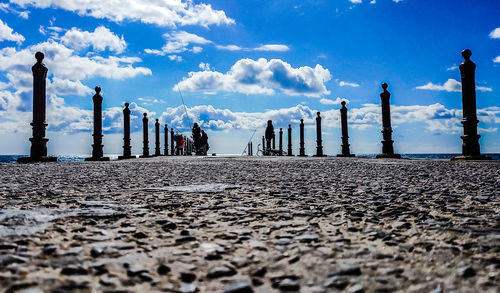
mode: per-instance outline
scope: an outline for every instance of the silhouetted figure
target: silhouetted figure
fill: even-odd
[[[203,155],[207,155],[207,151],[209,150],[208,137],[205,131],[203,130],[201,130],[200,144],[201,148],[201,154]]]
[[[88,158],[85,158],[85,161],[109,161],[109,157],[103,157],[102,132],[102,103],[103,99],[101,95],[100,96],[101,88],[97,86],[95,88],[96,93],[93,97],[94,119],[93,135],[92,156]]]
[[[166,123],[164,126],[164,156],[168,156],[169,155],[168,152],[168,126]]]
[[[341,116],[342,141],[342,154],[338,154],[337,157],[355,157],[355,155],[350,153],[349,142],[348,137],[349,139],[348,132],[348,128],[347,113],[346,102],[342,100],[341,104],[342,106],[340,110]]]
[[[199,123],[194,123],[192,130],[192,135],[194,143],[195,151],[196,149],[196,154],[198,155],[201,153],[197,150],[199,149],[201,145],[200,142],[201,134],[201,130],[198,124]]]
[[[390,98],[391,94],[387,89],[388,86],[386,82],[382,84],[383,91],[380,95],[381,99],[382,117],[383,127],[382,132],[383,136],[382,147],[382,153],[375,156],[378,158],[401,158],[400,154],[394,154],[392,135],[391,119],[390,108]]]
[[[463,139],[462,148],[462,155],[452,158],[452,160],[491,160],[491,157],[480,154],[480,148],[479,141],[480,135],[477,134],[477,125],[479,121],[477,120],[475,78],[475,74],[476,64],[470,60],[472,54],[470,49],[462,50],[462,54],[464,61],[459,67],[461,75],[462,87],[463,120],[461,122],[463,125],[464,131],[464,135],[460,137]]]
[[[304,133],[304,121],[302,118],[300,121],[300,141],[299,156],[306,156],[305,154],[305,150]]]
[[[49,139],[45,138],[45,132],[48,125],[45,123],[46,113],[46,79],[48,70],[42,62],[44,58],[44,54],[38,51],[35,55],[37,62],[32,66],[33,82],[33,120],[31,124],[33,132],[33,137],[29,139],[31,143],[30,153],[30,157],[19,158],[18,162],[22,163],[37,162],[57,162],[57,157],[47,157],[47,149],[46,144]]]
[[[323,157],[324,155],[323,153],[322,140],[321,121],[322,119],[320,115],[320,112],[317,112],[316,123],[317,141],[317,148],[315,157]]]
[[[160,138],[160,126],[159,119],[156,119],[155,126],[155,156],[161,156]]]
[[[172,156],[176,155],[175,152],[175,146],[174,142],[175,140],[174,131],[172,127],[170,133],[171,149],[171,154]]]
[[[118,157],[118,159],[125,159],[136,158],[136,156],[132,156],[131,153],[131,146],[130,141],[131,143],[130,132],[130,114],[131,112],[129,108],[129,103],[125,103],[125,108],[123,109],[124,125],[124,136],[123,155]]]
[[[143,122],[143,155],[139,157],[144,158],[149,157],[149,150],[148,131],[148,122],[147,113],[144,113],[143,116],[144,116],[142,120]]]
[[[279,135],[279,156],[283,156],[283,132],[282,128],[280,128]]]
[[[266,155],[270,155],[272,150],[271,145],[271,141],[273,140],[274,136],[274,128],[272,122],[272,120],[268,120],[266,129],[265,133],[266,145]]]
[[[293,156],[292,151],[292,131],[291,124],[289,124],[288,127],[288,145],[287,156]]]
[[[182,155],[183,155],[185,141],[183,135],[177,132],[176,133],[174,137],[176,148],[175,146],[176,151],[175,152],[177,156]]]

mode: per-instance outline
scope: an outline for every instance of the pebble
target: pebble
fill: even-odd
[[[230,267],[226,266],[219,266],[212,269],[211,269],[207,275],[207,278],[211,278],[212,279],[222,277],[227,277],[232,276],[236,274],[236,270]]]
[[[240,281],[242,282],[237,282],[230,284],[228,288],[224,290],[224,293],[252,293],[254,292],[250,284],[246,283],[248,282]]]

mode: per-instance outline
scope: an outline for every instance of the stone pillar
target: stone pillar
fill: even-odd
[[[463,139],[462,148],[462,155],[452,158],[452,160],[491,160],[491,157],[480,154],[480,146],[479,141],[480,135],[477,134],[477,125],[479,121],[477,120],[476,101],[475,74],[476,64],[470,60],[471,54],[471,50],[467,49],[462,52],[462,54],[464,61],[459,67],[461,75],[462,87],[463,118],[461,122],[464,129],[464,135],[460,137]]]
[[[287,156],[293,156],[292,151],[292,131],[291,124],[289,124],[288,127],[288,145]]]
[[[355,155],[350,153],[349,142],[348,137],[349,139],[348,132],[348,128],[347,113],[346,102],[342,100],[341,104],[342,106],[340,110],[341,116],[342,141],[342,153],[337,155],[337,157],[355,157]]]
[[[283,132],[282,128],[280,128],[279,135],[279,156],[283,156]]]
[[[171,152],[172,157],[173,156],[177,155],[175,153],[174,136],[174,132],[173,128],[171,128],[170,135],[170,139],[171,145],[170,143],[171,147],[170,145]]]
[[[305,150],[304,133],[304,122],[302,118],[300,121],[300,141],[299,156],[306,156],[305,154]]]
[[[275,145],[276,141],[276,136],[274,132],[273,131],[272,144],[272,149],[273,151],[276,150],[276,143]]]
[[[131,146],[130,141],[131,143],[130,134],[130,114],[131,112],[129,108],[129,103],[125,103],[125,108],[123,109],[124,125],[124,136],[123,155],[118,157],[119,160],[124,159],[136,158],[136,156],[132,156],[131,153]]]
[[[165,124],[164,129],[164,156],[168,156],[168,126],[169,125]]]
[[[262,138],[262,155],[266,155],[266,143],[264,135]]]
[[[383,136],[382,147],[382,153],[377,155],[376,158],[401,158],[400,154],[394,154],[392,135],[391,119],[390,110],[390,98],[391,94],[387,89],[388,86],[386,82],[382,84],[383,91],[380,95],[381,99],[382,115],[382,119],[383,127],[382,132]]]
[[[250,142],[250,156],[253,156],[253,142]]]
[[[317,112],[316,123],[317,142],[317,148],[315,157],[321,157],[325,156],[323,153],[322,140],[321,121],[321,119],[320,112]]]
[[[159,119],[156,119],[155,126],[155,156],[161,156],[160,139],[160,126]]]
[[[102,104],[103,98],[100,94],[101,88],[97,86],[95,88],[96,93],[93,97],[93,106],[94,110],[93,112],[94,116],[93,118],[94,122],[93,133],[92,156],[84,159],[86,161],[109,161],[109,157],[103,157],[102,132]]]
[[[149,150],[148,131],[148,122],[147,113],[144,113],[143,116],[144,116],[142,120],[143,122],[143,155],[139,157],[144,158],[150,157],[149,156]]]
[[[22,163],[39,162],[57,162],[57,157],[47,157],[47,149],[46,144],[49,139],[45,138],[46,127],[49,126],[45,123],[46,113],[46,79],[48,70],[42,62],[44,58],[44,54],[38,51],[35,56],[37,63],[32,66],[33,82],[33,120],[31,124],[33,133],[33,137],[29,139],[31,143],[30,153],[30,157],[23,157],[18,159],[18,162]]]

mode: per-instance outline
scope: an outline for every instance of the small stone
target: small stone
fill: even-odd
[[[323,285],[324,287],[331,288],[335,288],[341,290],[342,290],[347,287],[348,284],[350,283],[347,277],[345,276],[334,276],[329,278],[328,278]]]
[[[4,250],[15,249],[19,246],[18,245],[14,243],[2,242],[4,243],[0,243],[0,250]]]
[[[300,285],[298,281],[287,278],[286,278],[282,280],[281,281],[278,286],[279,289],[283,291],[297,291],[300,289]]]
[[[359,284],[356,284],[354,285],[349,288],[347,292],[350,293],[362,293],[364,292],[364,288],[363,285]]]
[[[354,276],[361,275],[362,273],[360,267],[356,266],[351,266],[353,267],[344,267],[336,271],[330,272],[329,277],[336,276],[343,276],[350,275]]]
[[[225,293],[252,293],[254,292],[250,284],[246,283],[248,282],[241,281],[241,282],[232,283],[224,292]]]
[[[255,270],[252,274],[252,276],[257,277],[264,277],[267,272],[267,268],[265,267],[258,267],[257,270]]]
[[[190,272],[182,272],[181,275],[181,281],[183,282],[190,283],[196,280],[196,275],[194,273]]]
[[[157,273],[160,275],[164,275],[168,274],[171,270],[170,267],[167,266],[163,264],[162,264],[160,265],[159,265],[157,269]]]
[[[101,248],[93,247],[90,252],[91,256],[94,258],[96,258],[103,254],[103,249]]]
[[[392,224],[392,227],[395,229],[409,229],[411,226],[411,224],[407,222],[401,221],[397,221]]]
[[[134,234],[133,233],[133,237],[137,239],[141,239],[148,238],[148,235],[142,232],[138,232]]]
[[[230,267],[226,266],[219,266],[221,267],[216,267],[210,271],[207,275],[207,277],[213,279],[213,278],[226,277],[232,276],[236,274],[236,270]]]
[[[305,234],[295,237],[294,239],[299,241],[300,242],[304,243],[317,242],[319,241],[319,236],[314,234]]]
[[[187,230],[182,230],[180,233],[181,236],[190,236],[190,232]]]
[[[476,275],[476,273],[475,269],[471,266],[463,266],[465,267],[458,268],[456,271],[457,275],[461,277],[466,278],[472,277]]]
[[[57,249],[58,248],[54,245],[45,245],[43,249],[43,253],[46,255],[52,255]]]
[[[87,269],[86,269],[82,267],[73,266],[69,266],[67,267],[66,267],[61,270],[61,274],[66,275],[87,275],[88,273]]]
[[[149,282],[153,281],[153,279],[152,275],[147,272],[141,272],[139,275],[139,277],[142,281]]]

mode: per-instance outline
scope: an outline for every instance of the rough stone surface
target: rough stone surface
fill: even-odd
[[[129,161],[19,165],[0,163],[0,288],[11,291],[50,292],[325,292],[480,292],[497,292],[500,279],[500,163],[452,162],[441,160],[382,160],[355,158],[297,158],[156,157]]]

